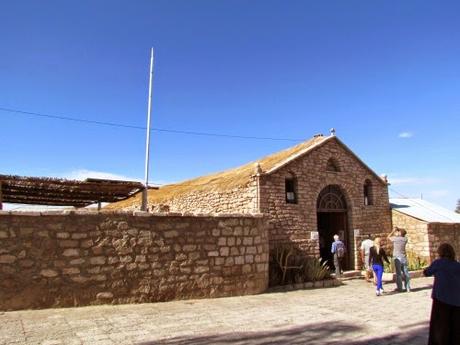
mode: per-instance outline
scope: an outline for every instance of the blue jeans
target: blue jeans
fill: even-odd
[[[405,289],[410,289],[410,275],[408,270],[408,266],[407,259],[404,257],[396,257],[394,260],[396,275],[396,281],[397,289],[402,292],[402,283],[404,277],[404,283]]]
[[[382,265],[374,264],[373,263],[372,268],[375,273],[375,274],[377,281],[376,289],[378,290],[383,289],[382,281],[383,271],[384,269]]]

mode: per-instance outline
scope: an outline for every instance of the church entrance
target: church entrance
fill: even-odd
[[[322,262],[326,262],[330,268],[334,268],[333,261],[333,256],[331,252],[331,248],[333,241],[333,237],[336,233],[344,243],[347,249],[347,253],[343,261],[343,269],[346,270],[352,269],[350,262],[350,252],[348,224],[347,207],[345,198],[339,186],[335,185],[329,185],[320,192],[317,202],[317,225],[319,236],[320,254]]]

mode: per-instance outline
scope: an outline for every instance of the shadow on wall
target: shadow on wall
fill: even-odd
[[[425,345],[428,338],[428,323],[420,323],[408,325],[400,332],[382,337],[368,337],[364,340],[353,340],[353,333],[362,336],[369,332],[369,328],[342,322],[337,322],[331,323],[325,322],[323,323],[311,324],[285,329],[275,329],[270,331],[258,332],[239,332],[209,335],[205,336],[186,336],[140,343],[137,345],[152,345],[156,344],[171,345],[184,345],[188,344],[201,345],[223,345],[234,344],[241,345],[245,344],[258,345],[269,345],[282,344],[299,345],[303,344],[314,345],[327,345],[350,344],[358,345],[377,344],[398,344]]]

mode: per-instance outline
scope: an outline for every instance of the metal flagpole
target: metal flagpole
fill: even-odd
[[[147,211],[147,196],[148,188],[149,166],[150,144],[150,134],[151,112],[152,90],[153,75],[154,55],[154,50],[152,46],[151,50],[150,67],[149,87],[148,106],[147,123],[146,144],[145,167],[145,181],[144,188],[142,194],[142,202],[141,211]]]

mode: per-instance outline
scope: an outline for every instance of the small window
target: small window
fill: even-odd
[[[373,205],[372,184],[370,180],[366,180],[364,184],[363,190],[364,198],[364,205],[369,206],[369,205]]]
[[[334,158],[330,158],[328,161],[327,165],[326,170],[332,172],[339,172],[340,170],[339,166],[337,162]]]
[[[285,189],[286,199],[286,203],[295,204],[297,204],[297,182],[295,178],[294,177],[290,177],[285,179]]]

